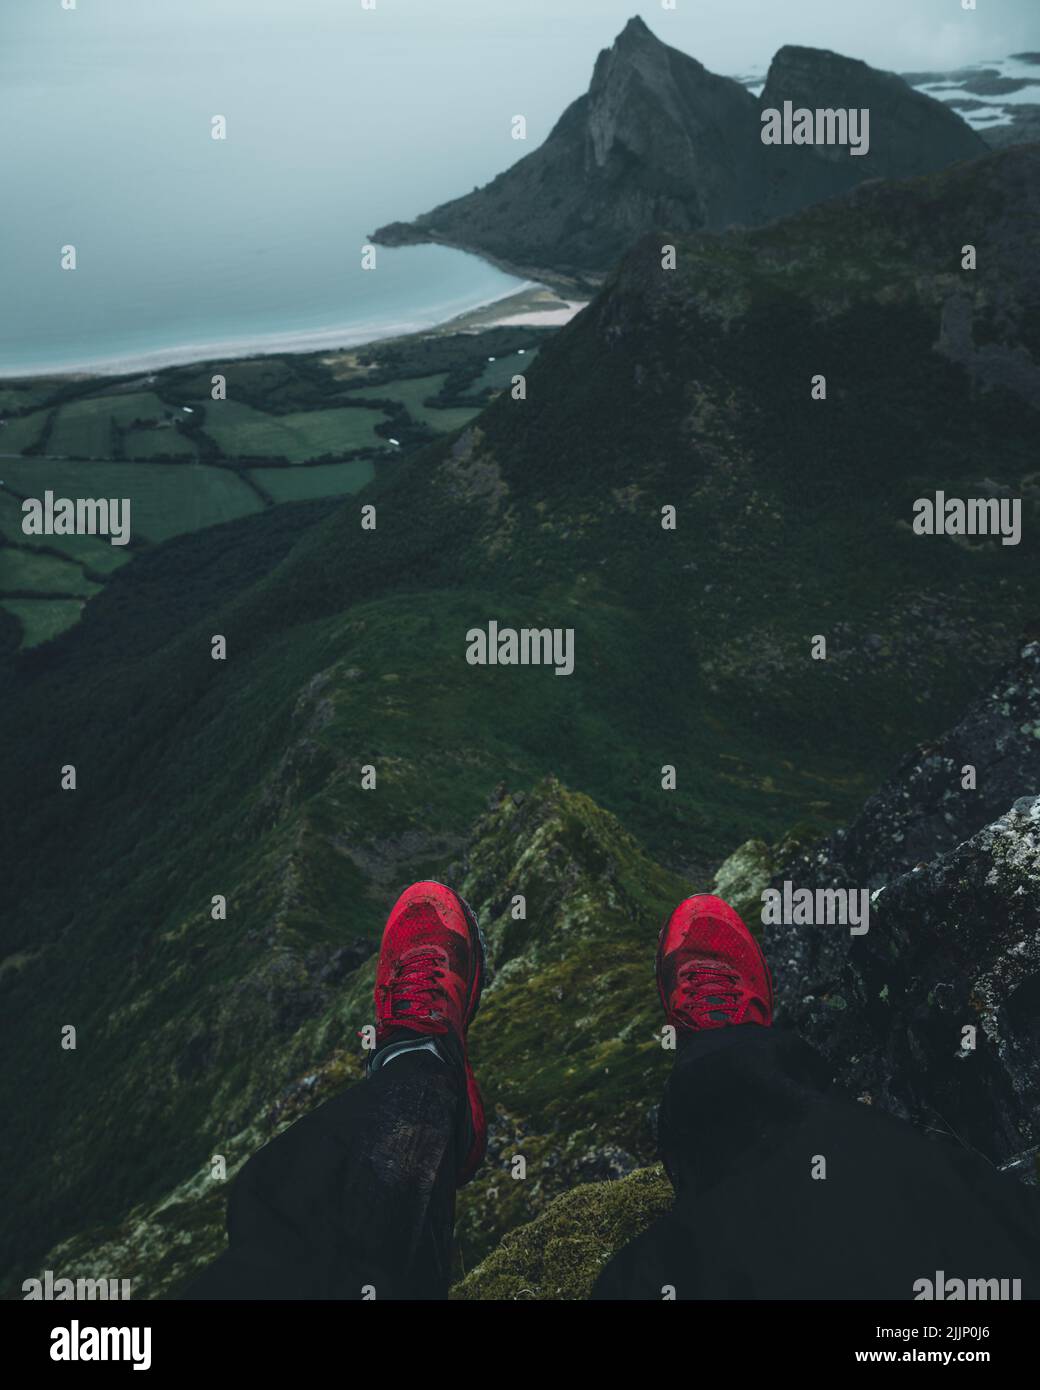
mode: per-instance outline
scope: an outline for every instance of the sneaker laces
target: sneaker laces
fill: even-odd
[[[689,961],[678,967],[677,980],[680,1007],[688,1012],[698,1027],[725,1022],[732,1023],[744,993],[739,974],[719,966],[710,966],[698,961]]]
[[[388,983],[379,987],[379,999],[377,1005],[377,1022],[384,1023],[441,1017],[441,1013],[432,1009],[434,997],[442,993],[440,982],[444,976],[445,956],[438,947],[419,947],[398,960]]]

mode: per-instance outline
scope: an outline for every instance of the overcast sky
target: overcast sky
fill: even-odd
[[[962,10],[961,0],[676,0],[676,10],[664,10],[660,0],[377,0],[375,13],[361,13],[362,0],[78,0],[75,20],[61,12],[61,0],[0,0],[0,42],[17,34],[19,15],[50,6],[56,23],[103,24],[124,13],[129,27],[153,26],[204,33],[232,24],[245,33],[274,19],[281,30],[289,17],[302,35],[331,26],[341,32],[359,23],[373,23],[429,46],[433,58],[449,43],[460,46],[478,62],[482,47],[500,55],[505,44],[518,60],[542,51],[546,70],[566,73],[568,88],[584,87],[591,61],[598,49],[607,46],[631,15],[638,12],[659,37],[690,53],[713,69],[729,73],[763,65],[784,42],[828,47],[896,71],[998,57],[1040,45],[1040,0],[978,0],[975,12]]]
[[[239,133],[262,132],[272,169],[325,156],[316,137],[297,138],[295,123],[334,128],[357,162],[369,158],[408,191],[411,216],[430,195],[421,172],[436,173],[437,202],[491,177],[522,154],[508,135],[513,113],[525,114],[530,149],[542,141],[567,105],[587,89],[596,57],[637,12],[657,36],[722,74],[762,74],[778,48],[789,43],[829,48],[894,72],[940,69],[1040,49],[1040,0],[978,0],[976,11],[963,11],[960,0],[677,0],[673,11],[657,0],[375,0],[376,10],[362,9],[362,0],[76,0],[75,12],[64,11],[60,0],[0,0],[0,151],[10,185],[42,157],[33,140],[54,159],[56,131],[87,146],[94,174],[106,150],[150,130],[173,135],[194,100],[201,110],[234,112]],[[405,152],[415,151],[420,170],[399,166]],[[281,150],[278,132],[290,132],[293,148]]]
[[[659,37],[692,54],[709,67],[728,72],[765,63],[784,42],[831,48],[896,71],[966,62],[1036,47],[1040,41],[1040,0],[979,0],[975,12],[963,11],[960,0],[676,0],[675,11],[665,11],[659,0],[484,0],[377,0],[377,7],[431,28],[442,26],[453,31],[506,30],[519,37],[528,32],[556,42],[596,49],[607,45],[632,14],[638,13]]]

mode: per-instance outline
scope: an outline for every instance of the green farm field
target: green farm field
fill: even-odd
[[[12,599],[3,601],[2,607],[18,621],[23,631],[22,647],[27,649],[57,637],[60,633],[78,622],[84,605],[82,601],[65,599]]]
[[[74,595],[88,597],[99,590],[100,585],[87,579],[81,566],[73,561],[42,553],[5,545],[0,551],[0,591],[40,594]]]
[[[413,419],[439,432],[449,431],[465,426],[480,412],[481,407],[433,407],[425,403],[428,398],[435,397],[441,393],[447,379],[447,373],[439,373],[428,376],[403,380],[378,389],[378,395],[399,402]]]
[[[98,574],[106,575],[127,561],[129,554],[127,547],[112,546],[107,537],[85,535],[51,536],[32,538],[26,537],[22,530],[23,515],[20,503],[13,495],[4,489],[0,489],[0,536],[12,546],[32,546],[54,551]]]
[[[6,461],[4,482],[13,490],[27,496],[41,497],[48,488],[60,497],[130,498],[133,536],[156,543],[179,534],[260,510],[263,504],[259,496],[233,470],[194,463],[172,464],[106,462],[87,463],[46,459]]]
[[[5,419],[0,430],[0,455],[16,455],[27,449],[34,447],[39,441],[47,421],[48,411],[38,410],[26,415]]]
[[[343,463],[289,468],[268,468],[251,470],[247,476],[273,497],[276,503],[340,496],[355,492],[370,481],[374,475],[374,466],[370,460],[361,459]]]
[[[113,439],[113,424],[125,429],[135,420],[162,420],[169,407],[152,391],[129,394],[108,394],[72,402],[61,407],[49,441],[48,454],[76,458],[106,459],[114,456]]]
[[[180,431],[172,428],[141,428],[127,430],[122,441],[122,453],[124,458],[130,461],[146,461],[157,456],[170,455],[180,457],[193,458],[197,456],[197,447],[192,440]]]
[[[120,379],[40,379],[0,384],[0,606],[18,620],[25,648],[48,640],[79,619],[83,604],[108,577],[150,546],[290,503],[305,504],[355,493],[373,480],[377,470],[468,424],[523,363],[532,364],[545,332],[492,329],[480,334],[422,335],[352,350],[349,369],[337,354],[263,357],[226,364],[198,364]],[[128,497],[131,501],[131,546],[113,546],[106,537],[23,535],[21,498],[42,496],[48,488],[58,497]],[[215,376],[223,377],[226,399],[211,398]]]
[[[376,426],[387,421],[382,411],[361,407],[297,412],[279,416],[267,414],[235,399],[208,404],[204,432],[215,440],[224,456],[230,458],[284,457],[294,464],[331,454],[342,454],[365,448],[387,447],[375,432]]]

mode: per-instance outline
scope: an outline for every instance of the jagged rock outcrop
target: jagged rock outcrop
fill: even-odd
[[[804,887],[869,886],[877,890],[868,934],[853,941],[836,927],[768,928],[765,944],[778,988],[778,1022],[795,1026],[832,1062],[835,1081],[867,1104],[879,1105],[930,1130],[952,1134],[1022,1181],[1035,1182],[1040,1135],[1035,1099],[1040,1093],[1040,804],[1040,691],[1040,643],[1033,643],[949,734],[910,757],[850,828],[786,864],[774,882],[793,877]],[[553,1200],[537,1218],[511,1232],[453,1291],[460,1298],[561,1299],[585,1298],[606,1261],[670,1205],[669,1186],[660,1169],[640,1169],[615,1182],[589,1183]],[[740,899],[745,913],[769,880],[766,864],[791,853],[790,841],[773,849],[752,840],[720,868],[716,887]],[[962,769],[970,763],[979,771],[977,791],[959,790]],[[975,1028],[975,1048],[965,1046],[967,1027]]]
[[[773,965],[781,1019],[793,1025],[831,1060],[837,1081],[862,1098],[923,1125],[953,1133],[997,1164],[1034,1179],[1033,1155],[1040,1151],[1040,1025],[1040,643],[1030,642],[997,683],[947,735],[909,758],[851,826],[781,867],[772,881],[808,888],[867,888],[873,891],[869,932],[856,938],[839,926],[767,926],[766,948]],[[965,1045],[967,1028],[975,1029],[975,1047]],[[971,768],[978,784],[967,790]]]
[[[654,1117],[670,1059],[659,1043],[660,1016],[653,979],[657,925],[687,890],[684,881],[655,862],[606,810],[548,776],[527,793],[497,794],[487,814],[478,822],[464,860],[450,873],[478,914],[490,943],[493,973],[471,1033],[471,1054],[480,1073],[490,1123],[487,1163],[460,1196],[456,1228],[466,1270],[491,1251],[503,1233],[540,1215],[551,1201],[577,1184],[623,1177],[655,1157]],[[513,1181],[510,1165],[517,1154],[527,1159],[527,1179]]]
[[[711,73],[695,59],[659,41],[640,18],[632,18],[610,48],[598,56],[589,90],[567,108],[543,145],[479,190],[440,206],[409,223],[395,222],[376,231],[372,239],[388,246],[437,241],[473,250],[522,273],[589,282],[598,279],[642,233],[659,228],[678,233],[757,224],[842,192],[865,179],[926,173],[987,152],[987,146],[955,112],[934,99],[913,91],[901,78],[824,50],[785,46],[775,57],[762,98],[757,100],[738,81]],[[869,106],[872,115],[869,154],[853,158],[846,147],[762,146],[761,110],[788,100],[811,108]]]

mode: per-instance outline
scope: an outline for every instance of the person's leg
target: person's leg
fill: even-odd
[[[662,930],[657,957],[658,988],[668,1024],[676,1030],[676,1061],[663,1096],[658,1125],[660,1155],[677,1194],[705,1188],[768,1145],[823,1101],[828,1087],[827,1067],[800,1039],[772,1028],[773,983],[760,947],[736,912],[717,896],[697,895],[680,903]]]
[[[307,1115],[251,1157],[233,1184],[228,1207],[228,1249],[182,1296],[195,1299],[321,1299],[443,1297],[448,1292],[457,1167],[456,1149],[463,1080],[456,1069],[428,1051],[409,1051],[396,1057],[366,1080]]]
[[[483,945],[475,919],[465,903],[442,884],[420,883],[405,891],[393,910],[384,933],[375,991],[377,1045],[366,1080],[301,1119],[251,1158],[233,1184],[228,1213],[229,1249],[184,1290],[182,1298],[220,1299],[445,1297],[449,1288],[455,1189],[471,1177],[483,1156],[486,1137],[482,1106],[467,1054],[466,1032],[478,1006],[483,977]]]
[[[597,1279],[591,1297],[598,1299],[660,1299],[667,1288],[680,1298],[716,1296],[718,1266],[726,1257],[740,1213],[725,1202],[719,1210],[709,1190],[741,1174],[757,1193],[763,1179],[763,1157],[781,1145],[784,1132],[827,1099],[827,1066],[797,1038],[772,1028],[772,982],[761,949],[736,912],[717,896],[699,895],[680,903],[661,930],[657,958],[657,983],[667,1028],[674,1030],[676,1054],[658,1114],[658,1151],[676,1195],[675,1207],[612,1257]],[[695,1233],[677,1217],[680,1211],[696,1208],[702,1193],[715,1228],[702,1217]],[[750,1259],[762,1240],[758,1230],[747,1242]]]
[[[1034,1287],[1040,1214],[1030,1190],[994,1172],[990,1163],[951,1140],[927,1138],[910,1124],[854,1100],[830,1085],[830,1067],[797,1037],[772,1027],[772,986],[762,951],[737,914],[718,898],[703,894],[681,903],[662,931],[658,957],[658,984],[668,1026],[675,1029],[678,1054],[659,1111],[659,1148],[676,1194],[673,1206],[612,1258],[596,1280],[594,1299],[910,1299],[936,1271],[956,1271],[955,1278],[1020,1279],[1022,1288]]]
[[[822,1059],[797,1037],[774,1027],[747,1023],[681,1035],[673,1068],[665,1087],[658,1119],[658,1152],[678,1196],[706,1190],[723,1177],[760,1158],[763,1149],[778,1146],[783,1136],[826,1101],[829,1088],[828,1069]]]

